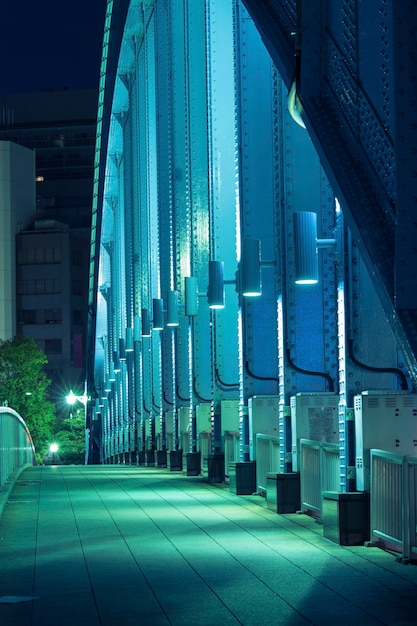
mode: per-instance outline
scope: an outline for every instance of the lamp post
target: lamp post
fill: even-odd
[[[51,457],[51,461],[53,465],[56,465],[58,461],[58,444],[56,443],[52,443],[49,448],[49,450]]]
[[[84,407],[84,418],[85,422],[86,446],[86,455],[85,462],[87,465],[89,445],[89,430],[87,427],[87,404],[90,399],[87,394],[87,380],[85,380],[84,387],[84,393],[81,395],[76,395],[71,389],[66,397],[67,403],[72,407],[77,401],[82,403]]]
[[[66,400],[68,404],[73,405],[78,401],[80,402],[86,407],[89,397],[88,399],[87,392],[87,381],[85,381],[84,391],[83,395],[77,395],[73,393],[72,388],[69,393],[66,397]]]

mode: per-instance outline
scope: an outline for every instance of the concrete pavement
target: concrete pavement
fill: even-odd
[[[415,626],[417,622],[417,567],[396,562],[395,556],[376,548],[342,547],[323,538],[321,525],[306,515],[278,515],[266,508],[265,500],[258,496],[236,496],[225,486],[210,485],[203,477],[192,477],[162,469],[116,465],[110,466],[45,466],[29,468],[18,476],[0,521],[0,626],[230,626],[303,626],[309,624],[320,626]]]

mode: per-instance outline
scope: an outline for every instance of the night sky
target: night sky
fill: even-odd
[[[47,91],[53,86],[64,86],[70,89],[86,89],[98,87],[98,83],[106,0],[0,0],[0,94]]]

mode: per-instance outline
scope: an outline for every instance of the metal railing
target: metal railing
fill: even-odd
[[[1,490],[15,470],[27,464],[36,465],[36,461],[35,452],[30,433],[24,421],[16,411],[8,407],[0,407],[0,488]]]
[[[259,493],[267,493],[267,474],[272,472],[279,473],[280,471],[280,442],[278,437],[261,434],[256,434],[256,486]]]
[[[224,434],[224,448],[225,470],[225,476],[228,477],[229,475],[229,464],[240,461],[240,443],[239,432],[227,431]]]
[[[388,548],[402,553],[404,560],[417,560],[417,531],[416,527],[417,519],[417,457],[397,454],[373,449],[371,453],[371,473],[370,492],[371,512],[370,516],[371,530],[371,539],[383,544]]]
[[[322,491],[339,491],[340,487],[340,452],[338,444],[327,443],[301,439],[300,442],[300,478],[301,510],[306,513],[309,513],[316,517],[321,517],[322,511]]]

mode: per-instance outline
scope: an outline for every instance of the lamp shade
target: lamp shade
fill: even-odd
[[[220,309],[224,308],[224,263],[220,261],[209,260],[209,273],[208,296],[208,304],[211,309]]]
[[[133,334],[133,338],[134,342],[139,342],[141,341],[142,333],[142,327],[141,318],[137,315],[135,315],[134,318]]]
[[[114,382],[115,382],[116,378],[115,373],[114,363],[112,360],[109,364],[109,374],[108,379],[109,383]],[[111,391],[111,388],[110,389]]]
[[[243,239],[242,242],[240,268],[240,286],[241,294],[246,297],[254,297],[262,295],[261,284],[261,270],[260,247],[260,241],[255,239]]]
[[[121,371],[119,355],[118,354],[115,350],[113,353],[113,357],[114,371],[115,373],[119,373]]]
[[[294,212],[293,216],[294,234],[295,264],[295,282],[298,284],[316,284],[318,281],[318,262],[317,239],[317,215],[313,212]]]
[[[133,330],[131,327],[127,327],[126,330],[126,352],[133,352],[134,347],[133,340]]]
[[[185,277],[185,316],[196,316],[198,313],[198,282],[196,277]]]
[[[163,330],[164,326],[163,315],[163,300],[158,298],[154,298],[152,303],[153,305],[153,330],[156,331]]]
[[[119,338],[119,357],[120,361],[125,361],[126,359],[126,348],[125,339],[123,338]]]
[[[178,291],[174,290],[169,290],[167,298],[167,326],[175,327],[179,325],[178,300]]]
[[[100,399],[102,400],[106,400],[107,398],[107,391],[105,389],[105,382],[103,382],[103,384],[100,389]]]
[[[141,326],[141,333],[142,337],[149,337],[151,336],[151,332],[150,315],[149,309],[144,308],[142,309]]]

